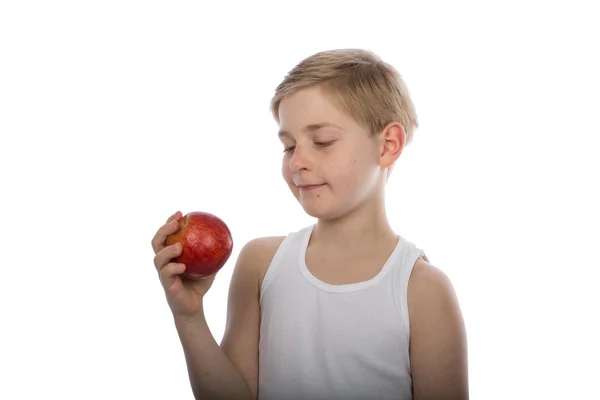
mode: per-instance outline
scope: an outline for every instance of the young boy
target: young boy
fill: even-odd
[[[157,232],[152,241],[157,268],[185,354],[192,389],[197,399],[250,399],[273,400],[304,399],[414,399],[468,399],[466,336],[462,316],[453,288],[446,275],[430,264],[423,251],[393,231],[387,219],[384,201],[385,185],[393,166],[419,124],[407,90],[398,72],[371,52],[362,50],[332,50],[315,54],[298,64],[277,88],[271,109],[280,128],[279,135],[283,148],[282,177],[305,211],[318,220],[315,224],[283,237],[265,237],[252,240],[241,249],[230,283],[225,334],[220,345],[214,340],[203,315],[203,298],[215,277],[193,283],[179,278],[186,266],[170,261],[182,251],[178,245],[165,246],[165,237],[177,230],[178,211]]]

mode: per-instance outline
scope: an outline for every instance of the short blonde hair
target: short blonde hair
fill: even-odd
[[[408,90],[399,72],[371,51],[359,49],[337,49],[319,52],[303,60],[291,70],[277,87],[271,102],[271,111],[278,124],[280,102],[287,96],[307,87],[320,85],[333,102],[365,128],[373,135],[379,133],[391,122],[399,122],[404,128],[406,136],[406,144],[411,142],[415,131],[418,127],[417,115]]]

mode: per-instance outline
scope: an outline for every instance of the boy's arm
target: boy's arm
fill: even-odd
[[[280,237],[265,237],[250,241],[243,251],[249,265],[239,265],[239,273],[233,275],[229,291],[226,327],[222,341],[221,347],[228,358],[232,362],[247,384],[252,399],[258,399],[258,354],[260,323],[260,289],[263,278],[271,262],[276,251],[284,238]]]
[[[182,343],[193,393],[196,398],[209,399],[257,399],[258,343],[260,314],[258,297],[262,270],[268,267],[267,259],[272,239],[254,239],[243,247],[239,255],[232,275],[229,292],[227,325],[221,347],[217,344],[208,327],[203,314],[195,321],[174,321]]]
[[[425,260],[419,259],[415,264],[408,286],[408,303],[410,323],[410,358],[414,400],[464,400],[469,399],[467,357],[467,341],[463,317],[452,284],[444,273],[430,264]]]

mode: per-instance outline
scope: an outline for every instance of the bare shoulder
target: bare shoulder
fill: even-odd
[[[422,300],[435,296],[454,296],[454,288],[449,278],[444,272],[433,265],[427,259],[419,258],[415,263],[408,285],[409,297],[409,303]]]
[[[415,400],[422,399],[468,399],[467,344],[465,328],[462,314],[453,285],[445,273],[424,259],[418,259],[414,266],[408,285],[408,303],[410,323],[410,360]]]
[[[246,265],[256,273],[260,284],[277,250],[285,238],[285,236],[269,236],[267,237],[261,237],[253,239],[246,243],[240,252],[238,257],[240,265]]]

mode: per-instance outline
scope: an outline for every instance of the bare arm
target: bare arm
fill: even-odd
[[[226,356],[213,337],[206,322],[204,315],[193,321],[174,321],[183,347],[192,390],[196,399],[252,399],[251,394],[246,383],[233,364]]]
[[[220,347],[210,332],[203,313],[198,319],[175,322],[183,347],[193,392],[197,399],[257,399],[258,363],[258,342],[260,317],[259,292],[262,271],[266,269],[276,248],[272,250],[272,238],[251,240],[240,252],[230,283],[226,330]]]
[[[413,382],[413,392],[414,400],[464,400],[469,399],[467,357],[467,341],[463,317],[452,284],[444,273],[424,260],[418,260],[409,281],[408,294],[408,302],[410,321],[410,359]]]
[[[244,274],[239,274],[232,279],[228,303],[227,324],[221,344],[221,347],[227,356],[234,364],[246,382],[252,399],[258,399],[258,356],[260,321],[260,286],[265,273],[284,237],[266,237],[251,241],[248,245],[247,254],[252,263],[252,273]]]

